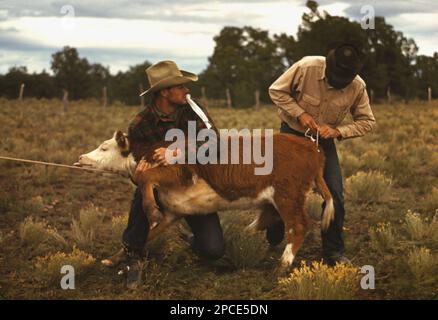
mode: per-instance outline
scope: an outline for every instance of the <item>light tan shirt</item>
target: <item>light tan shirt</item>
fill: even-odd
[[[375,124],[375,119],[371,109],[365,83],[358,75],[346,88],[338,90],[330,86],[325,77],[325,57],[319,56],[308,56],[297,62],[275,81],[269,88],[269,93],[272,100],[278,107],[278,112],[281,120],[286,122],[291,128],[301,132],[306,130],[299,122],[297,117],[306,112],[310,114],[318,124],[326,124],[333,128],[337,128],[341,133],[342,139],[357,137],[371,131]],[[352,115],[354,122],[340,125],[349,111]]]

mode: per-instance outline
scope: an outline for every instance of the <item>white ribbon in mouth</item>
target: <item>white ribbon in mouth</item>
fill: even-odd
[[[191,95],[187,93],[186,98],[186,99],[188,103],[191,107],[194,112],[199,116],[206,126],[208,130],[212,128],[212,126],[210,123],[208,118],[200,107],[191,99]]]

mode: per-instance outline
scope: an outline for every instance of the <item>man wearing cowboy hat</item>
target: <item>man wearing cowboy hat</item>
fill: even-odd
[[[146,108],[138,114],[130,124],[128,134],[131,151],[138,146],[164,141],[167,130],[177,128],[182,129],[186,135],[188,121],[196,121],[197,130],[204,129],[206,125],[187,103],[186,95],[189,91],[185,84],[197,81],[198,77],[194,74],[179,69],[174,61],[161,61],[145,69],[151,88],[140,94],[150,98],[150,102]],[[122,249],[114,255],[102,261],[105,265],[114,266],[123,262],[127,263],[127,286],[135,289],[141,280],[141,264],[143,252],[149,229],[149,222],[142,208],[142,192],[137,188],[133,198],[129,215],[128,225],[123,234],[122,241]],[[224,252],[224,241],[221,226],[217,213],[211,213],[206,215],[188,216],[186,220],[193,233],[190,239],[194,250],[202,257],[212,260],[220,258]],[[154,159],[162,165],[166,165],[165,148],[160,148],[155,151]],[[141,160],[136,171],[148,170],[148,166]],[[207,116],[210,124],[215,128],[211,119]]]
[[[269,93],[272,100],[278,108],[278,114],[282,121],[281,132],[304,136],[307,129],[320,137],[320,146],[323,150],[325,155],[325,164],[324,177],[334,199],[335,217],[328,230],[322,233],[322,249],[324,259],[329,265],[333,265],[337,262],[349,262],[344,253],[343,226],[345,212],[344,205],[342,177],[334,139],[342,140],[361,136],[371,131],[375,124],[375,120],[370,105],[365,83],[358,74],[362,65],[360,51],[353,45],[349,43],[339,43],[328,51],[327,57],[317,56],[311,56],[305,57],[293,65],[270,86]],[[284,226],[281,222],[267,230],[267,237],[272,246],[282,241],[284,233]],[[352,116],[354,122],[346,124],[341,123],[349,111]]]

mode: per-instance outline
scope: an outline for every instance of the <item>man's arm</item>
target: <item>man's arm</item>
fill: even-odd
[[[270,86],[269,90],[269,94],[273,102],[280,108],[286,112],[293,117],[297,118],[305,112],[297,103],[296,98],[297,91],[300,91],[300,83],[302,80],[303,75],[298,63],[296,63],[291,67],[284,73]]]
[[[352,107],[350,111],[353,117],[353,123],[340,126],[337,127],[337,129],[341,134],[340,139],[345,139],[363,136],[364,135],[372,130],[375,125],[376,121],[370,106],[368,95],[365,86],[361,91]]]

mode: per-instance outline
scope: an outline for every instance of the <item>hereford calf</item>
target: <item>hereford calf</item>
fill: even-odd
[[[267,175],[254,175],[256,163],[242,164],[242,152],[239,164],[178,164],[166,166],[152,166],[149,170],[137,174],[134,179],[142,190],[144,211],[152,222],[148,240],[156,236],[178,219],[187,215],[195,215],[224,210],[237,209],[260,208],[261,212],[250,227],[262,231],[275,223],[280,219],[284,221],[287,242],[278,271],[282,273],[290,267],[308,229],[309,222],[305,208],[306,197],[312,186],[316,185],[326,204],[323,214],[322,223],[323,230],[327,229],[334,215],[333,199],[323,178],[324,162],[324,155],[318,151],[314,143],[307,139],[286,134],[274,134],[273,139],[273,163],[272,172]],[[141,151],[137,148],[131,148],[127,136],[119,131],[114,134],[113,138],[105,142],[95,150],[80,157],[78,165],[86,165],[101,169],[124,170],[132,174],[136,164],[141,157],[152,164],[153,151],[160,146],[166,146],[170,143],[165,142],[146,147]]]

